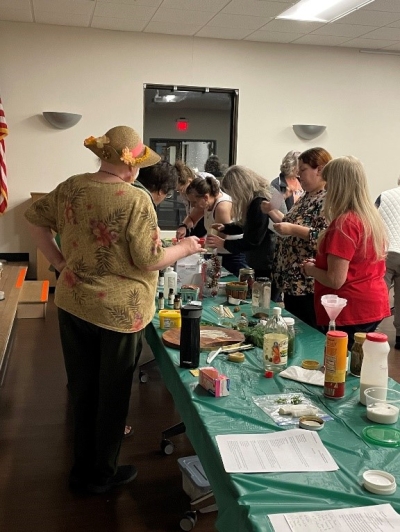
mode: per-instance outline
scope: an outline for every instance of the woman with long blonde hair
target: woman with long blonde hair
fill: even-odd
[[[241,251],[245,252],[248,265],[254,269],[256,277],[271,277],[271,273],[276,237],[272,231],[268,229],[269,216],[261,211],[261,203],[271,198],[269,182],[263,177],[252,170],[243,166],[236,165],[229,167],[221,183],[222,188],[231,196],[233,204],[232,213],[235,222],[227,224],[217,224],[212,226],[223,234],[230,235],[243,232],[243,238],[239,240],[223,240],[217,236],[208,236],[207,245],[219,246],[223,245],[228,251],[235,252]],[[273,289],[272,298],[277,296]]]
[[[329,321],[327,314],[321,303],[321,296],[328,294],[336,294],[340,297],[347,299],[347,304],[336,319],[337,328],[349,334],[349,349],[353,345],[355,332],[369,332],[374,331],[382,319],[390,315],[386,284],[384,280],[386,245],[386,230],[379,214],[370,196],[364,167],[358,159],[352,156],[345,156],[334,159],[326,165],[323,171],[327,191],[325,199],[324,212],[329,226],[319,237],[316,261],[306,261],[303,266],[305,275],[315,277],[315,306],[318,325],[326,329]]]

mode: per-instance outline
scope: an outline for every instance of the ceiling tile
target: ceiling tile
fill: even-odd
[[[312,45],[331,46],[335,46],[340,44],[348,40],[348,37],[333,36],[315,35],[310,34],[303,36],[293,42],[296,44],[308,44]]]
[[[188,25],[190,24],[177,24],[158,22],[151,22],[145,27],[144,32],[149,33],[157,33],[175,35],[183,35],[190,36],[195,34],[199,29],[199,24]]]
[[[176,9],[166,9],[162,7],[153,15],[152,21],[157,22],[169,22],[177,24],[186,24],[190,21],[194,21],[200,26],[207,24],[214,15],[210,12],[204,11],[184,11]]]
[[[357,38],[346,42],[344,46],[353,48],[368,48],[377,49],[396,44],[396,41],[384,40],[377,40],[361,38]]]
[[[258,29],[270,20],[266,18],[257,17],[253,16],[242,16],[231,14],[218,14],[209,22],[208,26],[213,26],[231,28],[239,28]]]
[[[44,12],[62,14],[60,13],[83,15],[91,14],[94,10],[95,4],[92,0],[53,0],[49,3],[48,0],[34,0],[34,4],[35,14],[38,12]]]
[[[229,0],[164,0],[162,4],[162,8],[200,11],[208,11],[212,12],[217,13],[225,6],[229,3]]]
[[[360,9],[338,20],[335,24],[347,24],[364,25],[377,27],[384,26],[399,19],[400,17],[398,13],[383,12],[377,11],[365,11]]]
[[[363,9],[368,10],[379,11],[400,12],[400,2],[397,0],[376,0],[364,7]]]
[[[390,27],[383,27],[370,32],[363,36],[366,38],[369,39],[379,39],[396,40],[400,40],[400,28]]]
[[[109,3],[116,4],[129,4],[137,6],[142,6],[158,8],[162,3],[162,0],[89,0],[92,1],[96,1],[97,6],[98,5],[103,4],[111,4]]]
[[[247,28],[218,27],[213,27],[209,25],[203,28],[196,33],[196,37],[203,37],[224,39],[239,40],[244,39],[249,33],[249,29]]]
[[[85,27],[89,27],[90,19],[89,15],[72,14],[60,13],[52,13],[44,11],[39,11],[35,10],[35,19],[37,23],[50,24],[66,26]]]
[[[288,33],[296,32],[302,34],[306,34],[311,32],[319,28],[325,24],[318,22],[312,22],[285,20],[278,20],[274,19],[267,23],[262,29],[273,32],[290,32]]]
[[[141,32],[145,27],[148,21],[136,19],[125,19],[106,17],[101,17],[95,16],[92,21],[91,26],[92,28],[107,29],[112,30]]]
[[[122,18],[136,18],[142,20],[149,20],[154,14],[157,8],[151,7],[138,5],[124,4],[120,2],[116,3],[111,3],[107,2],[107,3],[96,4],[96,7],[94,12],[95,16],[103,17]]]
[[[31,11],[31,7],[30,0],[1,0],[0,5],[1,8],[23,9]]]
[[[390,46],[386,48],[387,47],[383,48],[386,50],[393,51],[400,51],[400,42],[397,43],[397,44]]]
[[[27,22],[33,22],[33,17],[31,11],[27,9],[15,9],[8,7],[0,7],[0,20],[4,21]]]
[[[274,17],[282,13],[286,9],[292,6],[293,2],[277,2],[271,1],[249,0],[244,1],[242,0],[232,0],[222,11],[222,13],[226,13],[240,15],[247,15],[265,17]]]
[[[343,24],[333,24],[328,24],[312,32],[312,34],[317,35],[332,35],[353,38],[359,37],[359,36],[369,32],[375,28],[368,26],[357,25]]]
[[[398,27],[396,28],[400,27],[400,20],[389,24],[387,27]]]
[[[244,39],[248,41],[263,42],[288,43],[305,35],[300,33],[276,32],[270,32],[262,30],[258,30]]]

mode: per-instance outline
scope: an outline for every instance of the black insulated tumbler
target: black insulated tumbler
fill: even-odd
[[[181,308],[181,324],[180,347],[180,367],[185,368],[196,368],[199,366],[200,344],[200,323],[202,311],[202,307],[192,304],[187,304]]]

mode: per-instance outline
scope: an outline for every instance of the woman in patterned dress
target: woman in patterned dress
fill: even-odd
[[[275,252],[274,263],[274,278],[277,285],[284,295],[284,303],[286,310],[311,326],[316,327],[316,322],[314,306],[314,280],[304,275],[302,264],[306,259],[315,258],[318,234],[328,226],[322,211],[325,194],[325,182],[322,175],[323,168],[333,158],[326,150],[318,147],[307,150],[299,156],[299,179],[301,186],[305,193],[294,205],[289,212],[285,215],[274,209],[266,201],[260,206],[276,222],[273,226],[278,236]]]
[[[155,211],[148,193],[132,186],[140,168],[153,165],[159,161],[159,156],[143,144],[136,131],[127,126],[116,126],[101,137],[89,137],[83,144],[100,158],[99,171],[72,176],[31,206],[25,213],[33,239],[49,261],[60,274],[56,287],[55,302],[58,308],[60,334],[74,416],[74,461],[70,476],[70,487],[84,489],[92,493],[104,493],[116,486],[129,483],[138,475],[134,465],[117,466],[128,410],[133,374],[140,355],[144,329],[154,316],[158,271],[182,258],[202,250],[197,237],[184,238],[178,245],[165,249],[161,244]],[[60,234],[61,250],[56,243],[52,231]]]

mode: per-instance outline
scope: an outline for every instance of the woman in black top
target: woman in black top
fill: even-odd
[[[223,247],[232,253],[245,252],[247,262],[255,271],[255,277],[271,277],[272,268],[276,238],[275,234],[268,228],[269,216],[262,212],[260,206],[264,200],[269,201],[271,197],[270,188],[267,180],[253,171],[243,166],[230,166],[221,182],[222,189],[230,195],[233,203],[232,216],[237,221],[227,224],[215,224],[214,228],[223,233],[229,235],[243,233],[243,238],[238,240],[224,240],[217,236],[212,235],[207,237],[206,247]],[[277,291],[273,289],[272,294],[273,299],[278,297]],[[283,198],[281,207],[285,210]]]

